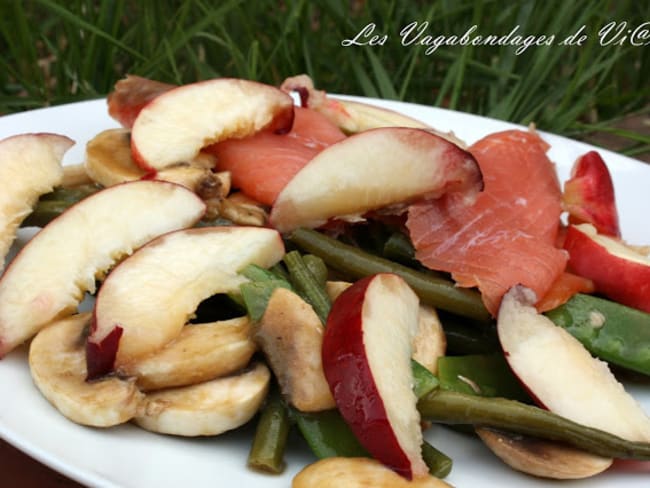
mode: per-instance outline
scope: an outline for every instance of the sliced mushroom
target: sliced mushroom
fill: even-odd
[[[313,308],[292,291],[279,287],[273,293],[254,334],[255,339],[266,356],[270,366],[278,380],[283,393],[298,410],[309,412],[330,409],[336,406],[323,372],[321,357],[323,327]]]
[[[553,479],[578,479],[590,477],[599,474],[611,466],[613,460],[592,454],[560,443],[496,430],[485,428],[476,428],[476,432],[488,448],[508,465],[514,469],[534,476]]]
[[[434,308],[424,305],[420,305],[419,316],[419,323],[418,332],[413,341],[413,358],[434,374],[437,372],[437,368],[438,358],[444,355],[446,350],[446,337],[436,311]],[[343,281],[328,281],[326,285],[326,292],[333,302],[351,283]]]
[[[131,156],[130,139],[130,129],[110,129],[101,132],[88,142],[86,148],[85,168],[88,175],[96,182],[106,187],[125,182],[139,179],[145,175],[145,171],[138,167],[134,162]]]
[[[86,328],[90,321],[90,312],[72,316],[54,323],[39,332],[30,345],[29,358],[30,371],[35,384],[48,401],[70,420],[80,424],[99,427],[107,427],[127,422],[135,416],[138,405],[143,396],[132,379],[123,380],[115,376],[103,378],[93,382],[86,382],[86,363],[85,348]]]
[[[78,186],[95,183],[94,182],[87,172],[84,163],[81,163],[73,165],[67,165],[63,166],[63,177],[60,186],[64,188],[72,188]]]
[[[179,336],[159,352],[122,369],[123,375],[136,377],[138,387],[144,391],[195,384],[231,374],[245,367],[249,362],[257,347],[252,339],[249,317],[241,317],[229,320],[185,326]]]
[[[329,457],[311,464],[302,469],[293,479],[292,488],[337,488],[342,487],[351,488],[451,488],[448,483],[433,476],[429,475],[408,480],[374,459],[358,457],[354,458],[336,457]]]
[[[218,214],[238,225],[263,226],[268,222],[268,213],[266,209],[262,204],[251,198],[243,194],[244,193],[234,193],[223,200],[220,205],[218,210]]]
[[[101,132],[88,142],[86,148],[85,171],[92,180],[106,187],[128,181],[136,180],[146,176],[146,172],[136,164],[132,157],[130,137],[130,131],[126,129],[109,129]],[[168,181],[182,185],[194,191],[201,190],[201,185],[206,186],[206,180],[212,175],[223,190],[221,197],[225,197],[230,190],[229,174],[214,174],[212,170],[216,162],[216,157],[208,153],[201,153],[191,161],[169,167],[156,173],[156,179]]]
[[[436,311],[432,306],[420,305],[419,312],[419,322],[418,331],[413,342],[413,353],[412,357],[435,375],[437,372],[438,357],[444,356],[446,349],[446,337]]]
[[[147,394],[134,420],[140,427],[153,432],[183,436],[206,436],[217,435],[236,428],[249,421],[259,409],[267,395],[270,379],[270,372],[264,364],[256,363],[251,369],[234,376],[224,377],[190,386],[169,389]]]

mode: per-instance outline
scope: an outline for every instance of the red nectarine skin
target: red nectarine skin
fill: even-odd
[[[113,371],[115,359],[121,336],[124,329],[117,324],[108,335],[99,342],[94,342],[88,341],[86,345],[87,381],[97,379]],[[91,327],[91,332],[95,325],[94,318]]]
[[[107,96],[108,109],[109,115],[120,123],[124,128],[131,128],[140,111],[152,100],[159,95],[176,87],[176,85],[168,84],[133,75],[129,75],[116,83],[113,91]]]
[[[576,273],[592,280],[597,291],[622,304],[645,311],[650,313],[650,266],[613,255],[602,245],[595,241],[588,235],[572,226],[567,231],[564,247],[570,254],[568,265]]]
[[[387,413],[383,403],[377,392],[377,388],[365,356],[362,325],[362,311],[365,294],[374,274],[358,281],[343,292],[334,303],[329,314],[322,347],[322,361],[325,375],[340,412],[361,444],[376,458],[407,479],[412,479],[410,461],[398,446],[398,442],[387,419]]]
[[[599,233],[616,237],[621,237],[613,184],[608,168],[599,153],[595,151],[590,151],[579,158],[574,165],[570,179],[564,183],[563,201],[564,205],[569,214],[569,222],[574,223],[590,223],[594,225]]]

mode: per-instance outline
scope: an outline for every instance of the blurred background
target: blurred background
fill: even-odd
[[[0,3],[0,114],[106,96],[116,81],[130,73],[177,84],[221,76],[242,77],[277,84],[290,75],[308,73],[319,88],[331,92],[402,100],[479,114],[525,124],[533,121],[542,129],[604,145],[634,157],[646,159],[650,145],[650,1],[554,1],[444,0],[440,1],[356,0],[217,1],[121,0],[7,0]],[[459,45],[459,38],[475,25],[471,37],[492,35],[503,38],[506,45]],[[539,41],[555,36],[550,45],[513,46],[517,35]],[[574,33],[572,46],[559,44]],[[399,36],[410,25],[414,26],[408,37]],[[375,43],[366,35],[374,27]]]

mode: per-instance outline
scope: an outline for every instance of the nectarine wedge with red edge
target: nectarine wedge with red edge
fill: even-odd
[[[194,158],[203,147],[229,138],[245,137],[263,129],[273,130],[284,133],[289,131],[293,122],[293,99],[287,94],[272,86],[242,79],[220,78],[184,85],[167,91],[156,97],[139,112],[133,124],[131,135],[131,145],[134,161],[145,170],[152,172],[179,163],[186,162]]]
[[[570,226],[567,230],[563,246],[569,253],[568,265],[575,273],[592,280],[595,286],[596,291],[622,304],[645,311],[650,313],[650,258],[617,239],[598,233],[591,224],[582,224],[577,226]]]
[[[416,397],[412,390],[411,356],[413,339],[418,329],[419,299],[403,279],[393,274],[383,273],[364,278],[346,289],[333,303],[328,319],[322,347],[322,361],[325,375],[339,410],[361,444],[378,460],[408,479],[425,475],[429,472],[421,456],[422,435],[419,414],[416,408]]]
[[[565,182],[562,199],[564,207],[569,213],[569,222],[574,224],[589,223],[595,226],[601,234],[617,237],[621,236],[613,183],[609,170],[599,153],[595,151],[590,151],[579,158],[574,164],[571,174],[571,178]]]
[[[563,328],[556,325],[547,317],[538,313],[534,306],[538,298],[531,289],[519,285],[510,289],[503,298],[498,314],[497,329],[499,339],[509,366],[537,403],[554,413],[580,424],[601,430],[631,441],[650,442],[650,419],[635,399],[628,394],[611,372],[605,362],[591,356],[581,343]]]
[[[115,85],[114,90],[107,96],[108,111],[109,115],[123,126],[130,129],[135,121],[140,111],[150,102],[158,96],[178,86],[149,79],[134,75],[128,75],[123,79],[118,81]]]
[[[94,317],[87,345],[88,379],[94,379],[115,369],[128,372],[130,365],[159,351],[178,336],[201,301],[215,294],[239,291],[239,285],[247,280],[237,273],[250,263],[269,268],[284,256],[284,245],[278,232],[272,229],[256,227],[223,227],[194,228],[165,234],[147,243],[113,269],[104,282],[97,296],[94,309]]]
[[[201,218],[205,210],[205,204],[191,191],[179,185],[158,181],[137,181],[113,186],[93,194],[69,208],[46,226],[27,243],[13,260],[0,280],[0,357],[31,337],[52,320],[68,316],[75,312],[85,292],[95,292],[96,278],[101,278],[117,261],[156,236],[174,230],[192,226]]]
[[[62,182],[63,172],[61,161],[65,153],[74,143],[70,138],[61,135],[46,133],[36,133],[34,134],[23,134],[0,140],[0,273],[4,266],[4,259],[10,248],[20,224],[37,202],[40,195],[47,193]]]
[[[280,193],[274,203],[270,217],[271,224],[281,232],[287,232],[300,227],[318,227],[332,218],[358,217],[369,211],[397,204],[403,205],[415,200],[437,198],[448,192],[460,192],[471,203],[483,187],[482,174],[473,156],[447,140],[422,129],[389,127],[373,129],[356,134],[326,148],[317,155],[293,177]]]

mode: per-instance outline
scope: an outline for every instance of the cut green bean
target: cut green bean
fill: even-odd
[[[344,244],[319,232],[303,228],[293,231],[288,238],[292,242],[305,251],[316,255],[322,258],[328,266],[355,279],[381,272],[388,272],[397,274],[404,278],[419,296],[423,302],[438,308],[483,322],[491,322],[491,317],[481,300],[480,294],[474,290],[459,288],[451,281],[417,271],[389,260],[372,255],[352,246]]]
[[[389,260],[398,262],[410,266],[419,264],[415,258],[415,251],[411,242],[407,236],[399,232],[395,232],[388,238],[384,244],[382,255]]]
[[[281,473],[285,467],[284,455],[290,424],[288,411],[277,391],[272,391],[259,417],[255,435],[248,457],[248,466],[257,470],[275,474]]]
[[[426,441],[424,441],[422,445],[422,456],[425,463],[428,466],[430,474],[441,479],[443,479],[448,476],[451,471],[453,464],[452,459],[442,452]]]
[[[307,442],[314,455],[320,459],[330,457],[371,457],[367,450],[361,445],[347,424],[343,419],[338,410],[329,410],[320,412],[304,413],[293,410],[292,414],[300,431]],[[428,442],[423,440],[422,449],[422,456],[432,475],[443,478],[448,475],[452,467],[452,460]]]
[[[469,319],[451,314],[440,310],[438,314],[444,331],[447,344],[447,354],[453,355],[486,354],[500,352],[501,350],[495,325],[489,325],[481,323],[475,323]]]
[[[342,456],[347,457],[368,457],[369,455],[365,448],[361,445],[337,409],[308,413],[292,410],[292,414],[298,428],[316,457],[321,458]]]
[[[411,359],[411,367],[413,378],[413,391],[418,399],[429,393],[431,391],[439,386],[439,382],[437,377],[421,364],[415,360]]]
[[[283,260],[288,269],[291,280],[294,287],[298,292],[312,307],[321,320],[324,325],[327,321],[331,306],[331,302],[324,288],[319,282],[306,265],[302,257],[298,251],[291,251],[285,255]]]
[[[249,264],[243,269],[238,273],[252,281],[259,282],[281,279],[278,275],[275,274],[272,270],[266,269],[254,264]]]
[[[93,185],[82,185],[77,187],[65,188],[58,188],[53,191],[42,196],[37,203],[32,213],[21,223],[21,227],[43,227],[70,207],[81,200],[90,195],[99,191],[100,187]]]
[[[419,401],[418,408],[423,418],[437,423],[458,424],[468,424],[496,428],[540,438],[564,442],[578,448],[601,456],[624,459],[650,460],[650,443],[628,441],[600,430],[584,426],[534,406],[502,398],[489,398],[438,389],[428,394]]]
[[[263,316],[273,292],[278,288],[282,288],[291,289],[291,286],[283,280],[273,279],[262,281],[253,281],[244,283],[240,285],[240,290],[242,299],[250,317],[253,322],[259,321]]]
[[[576,294],[565,304],[545,314],[556,324],[564,328],[577,339],[593,354],[604,360],[622,367],[645,374],[650,376],[650,314],[598,297],[582,294]]]
[[[312,274],[316,280],[319,285],[324,289],[326,285],[328,278],[328,270],[326,265],[323,260],[319,257],[312,254],[307,254],[302,256],[304,262],[306,266]]]

